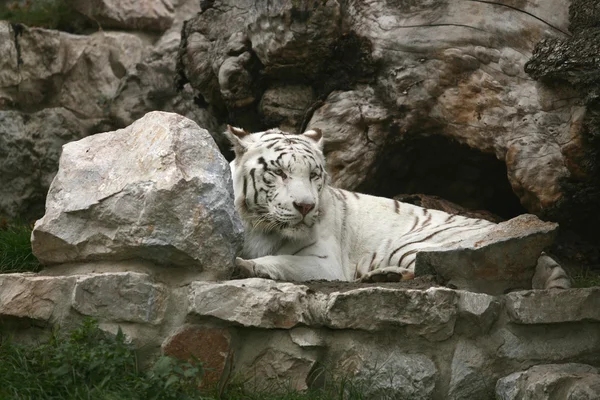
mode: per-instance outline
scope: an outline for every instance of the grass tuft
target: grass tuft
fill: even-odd
[[[584,288],[600,286],[600,269],[594,269],[588,268],[586,269],[578,270],[576,273],[571,272],[573,283],[573,288]]]
[[[87,318],[82,325],[64,337],[54,332],[47,343],[36,346],[27,346],[16,344],[9,340],[0,343],[0,374],[2,381],[0,388],[0,399],[65,399],[80,400],[87,399],[110,400],[115,399],[150,400],[203,399],[198,388],[202,375],[202,370],[200,364],[179,361],[168,357],[162,357],[147,371],[139,371],[135,350],[125,341],[125,337],[120,330],[115,337],[99,329],[95,321]]]
[[[5,223],[0,223],[0,273],[31,272],[37,272],[41,270],[41,266],[39,262],[32,253],[31,242],[30,242],[32,227],[29,225],[21,223]]]
[[[38,27],[50,29],[55,29],[70,32],[76,32],[81,29],[77,25],[77,21],[82,19],[65,0],[19,0],[17,1],[4,1],[0,2],[0,20],[6,20],[16,24],[23,24],[32,27]]]

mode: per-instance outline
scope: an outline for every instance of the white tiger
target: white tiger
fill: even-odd
[[[394,200],[346,191],[329,186],[322,149],[323,141],[321,130],[316,129],[307,131],[300,135],[289,134],[276,129],[251,134],[240,128],[228,127],[227,136],[232,143],[236,156],[230,165],[234,182],[235,205],[245,224],[245,241],[241,257],[236,259],[236,265],[243,275],[291,281],[322,280],[361,281],[401,280],[413,278],[416,253],[424,249],[456,246],[463,239],[490,228],[494,223],[480,219],[474,219],[420,207]],[[568,288],[571,282],[563,269],[549,256],[541,254],[532,285],[536,288]]]

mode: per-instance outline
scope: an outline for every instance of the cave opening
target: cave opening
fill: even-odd
[[[385,197],[391,197],[401,194],[421,194],[438,196],[472,210],[486,210],[503,218],[508,219],[527,212],[513,191],[507,177],[506,165],[492,154],[480,152],[450,138],[438,135],[429,135],[405,139],[383,150],[369,182],[360,186],[357,191]]]

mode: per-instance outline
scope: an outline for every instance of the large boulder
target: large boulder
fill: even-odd
[[[51,264],[95,260],[145,259],[159,264],[182,266],[205,273],[206,279],[227,278],[232,271],[234,258],[242,242],[242,225],[233,207],[233,188],[228,164],[219,152],[209,133],[190,120],[180,115],[162,112],[151,112],[128,127],[120,130],[94,135],[64,146],[58,173],[51,185],[46,204],[46,215],[36,223],[32,236],[33,253],[44,264]]]
[[[487,232],[462,241],[459,247],[452,249],[435,249],[419,252],[416,258],[415,275],[435,274],[438,280],[450,287],[496,295],[504,293],[510,290],[531,288],[538,258],[541,252],[552,244],[557,232],[558,224],[541,221],[533,215],[522,215],[497,225]]]

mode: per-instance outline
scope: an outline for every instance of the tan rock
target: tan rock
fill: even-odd
[[[76,280],[74,277],[45,277],[32,274],[0,274],[0,316],[7,316],[37,320],[52,323],[61,323],[68,313],[70,308],[72,295]]]

